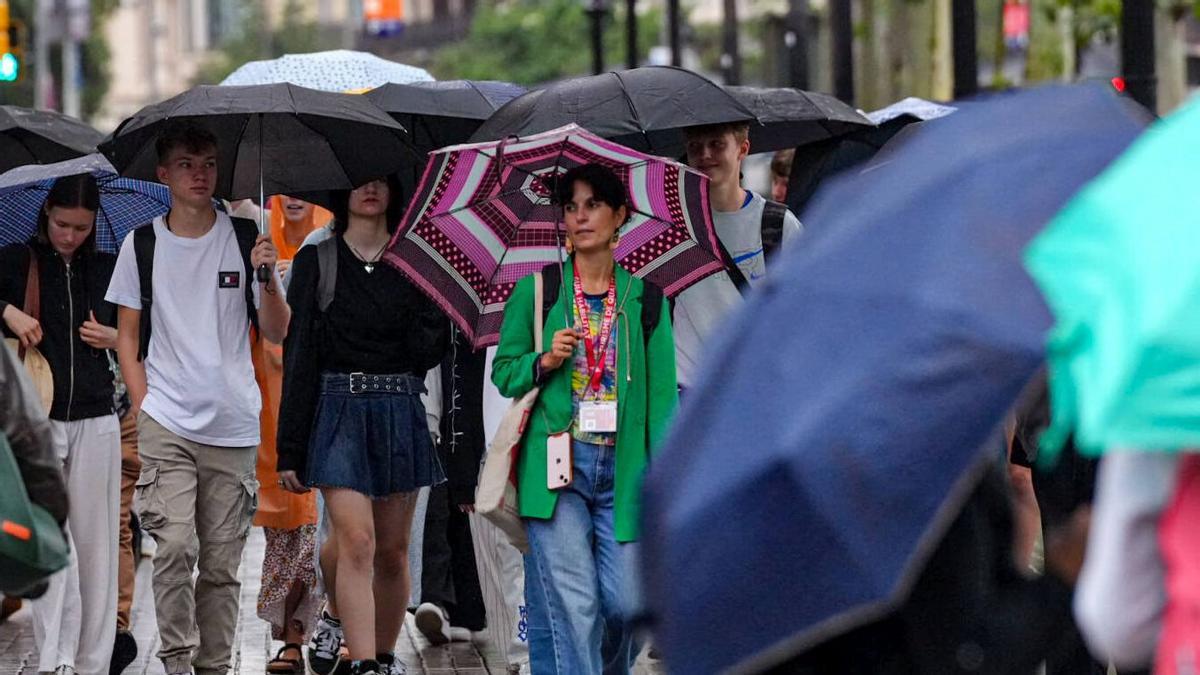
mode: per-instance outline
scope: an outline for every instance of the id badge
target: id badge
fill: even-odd
[[[550,435],[547,440],[547,489],[556,490],[569,486],[573,480],[573,467],[571,441],[570,433],[563,433]]]
[[[612,401],[580,401],[579,406],[579,412],[578,427],[580,431],[590,433],[615,433],[617,429],[617,403]]]

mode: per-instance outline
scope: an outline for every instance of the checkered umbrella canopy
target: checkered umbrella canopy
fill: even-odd
[[[556,176],[575,166],[596,162],[613,169],[628,187],[632,207],[630,220],[622,227],[615,255],[618,264],[673,296],[707,275],[723,269],[722,256],[712,223],[706,177],[673,161],[640,153],[592,134],[573,124],[545,133],[507,141],[456,146],[433,153],[408,211],[384,257],[407,275],[446,311],[478,348],[497,343],[504,304],[518,280],[562,258],[561,208],[550,201]]]
[[[36,232],[39,212],[56,178],[90,173],[96,178],[100,192],[100,209],[96,217],[96,243],[101,250],[115,252],[128,232],[169,211],[171,201],[168,189],[163,185],[119,176],[115,169],[103,155],[94,154],[49,165],[30,165],[16,168],[0,175],[0,245],[27,242]]]

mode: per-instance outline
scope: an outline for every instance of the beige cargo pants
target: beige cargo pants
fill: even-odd
[[[240,585],[237,574],[242,552],[257,504],[258,483],[255,476],[256,447],[234,448],[208,446],[182,439],[142,412],[138,421],[139,451],[143,464],[136,486],[136,505],[143,528],[156,540],[157,548],[154,558],[153,588],[161,645],[158,655],[169,674],[194,672],[198,675],[225,673],[229,669],[238,614]],[[198,567],[198,576],[193,584],[193,570]]]

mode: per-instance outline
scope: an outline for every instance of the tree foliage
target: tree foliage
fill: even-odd
[[[588,74],[591,69],[591,23],[580,0],[512,0],[498,3],[480,3],[467,38],[458,44],[443,49],[437,56],[432,70],[441,79],[498,79],[526,85],[532,85],[572,76]],[[611,69],[625,63],[624,15],[622,6],[609,14],[605,25],[604,41],[607,64]],[[658,43],[662,14],[657,10],[638,15],[638,49],[643,61],[651,46]]]

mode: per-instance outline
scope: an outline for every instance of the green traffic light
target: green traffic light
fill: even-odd
[[[20,71],[20,64],[18,59],[13,53],[5,53],[0,56],[0,82],[13,82],[17,81]]]

